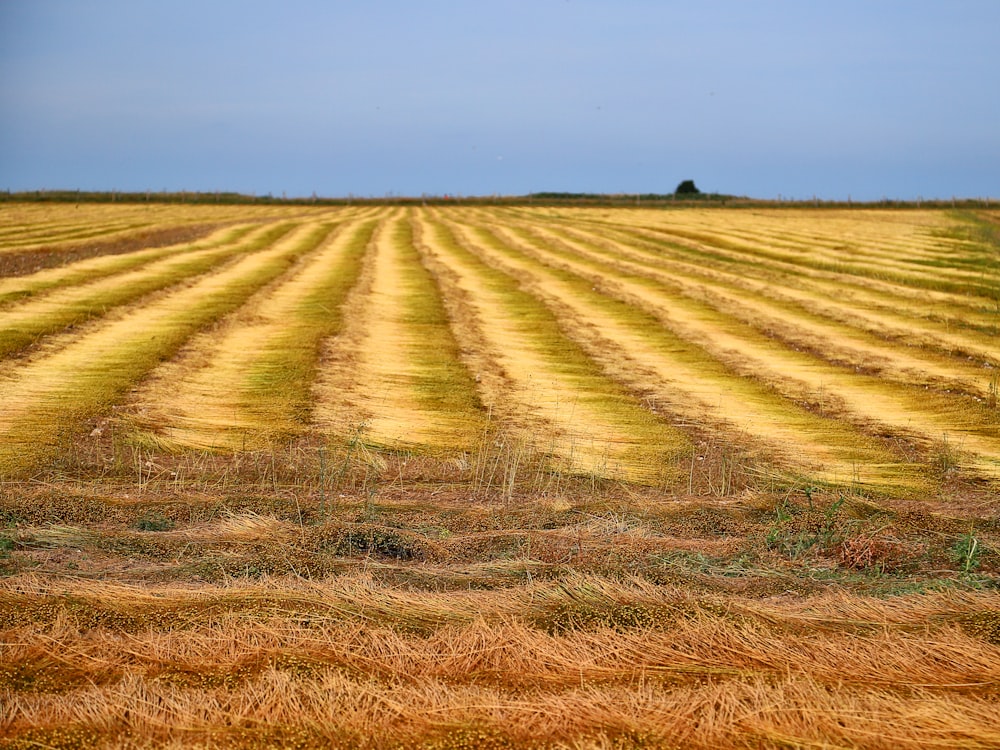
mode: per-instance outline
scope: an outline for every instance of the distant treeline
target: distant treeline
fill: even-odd
[[[715,193],[652,193],[614,194],[559,192],[538,192],[520,196],[503,195],[469,196],[441,195],[367,197],[350,195],[345,197],[278,197],[271,195],[251,195],[233,192],[203,192],[191,191],[169,192],[136,192],[57,190],[15,191],[0,191],[0,202],[107,203],[126,203],[264,205],[321,205],[332,206],[358,204],[387,205],[484,205],[641,206],[658,207],[681,206],[778,207],[820,207],[969,208],[1000,207],[1000,200],[993,198],[966,198],[901,200],[884,198],[877,201],[833,201],[817,199],[764,199]]]
[[[602,203],[610,202],[619,203],[692,201],[697,202],[722,202],[747,199],[725,194],[695,192],[691,193],[666,193],[610,194],[559,192],[537,192],[521,198],[532,200],[587,203],[591,202]]]
[[[88,203],[144,203],[233,204],[343,205],[355,203],[390,204],[443,204],[463,203],[486,204],[498,203],[509,204],[553,203],[586,204],[633,204],[637,202],[672,202],[676,201],[709,202],[722,202],[736,200],[745,200],[726,195],[705,193],[685,194],[666,193],[613,194],[557,192],[540,192],[517,196],[505,195],[469,196],[446,194],[439,195],[366,197],[350,195],[345,197],[277,197],[271,194],[251,195],[233,192],[154,192],[88,191],[66,190],[0,191],[0,201],[65,202]]]

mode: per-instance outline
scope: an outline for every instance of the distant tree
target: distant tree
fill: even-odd
[[[675,190],[675,194],[680,195],[691,195],[700,194],[701,191],[696,187],[693,180],[683,180],[677,187]]]

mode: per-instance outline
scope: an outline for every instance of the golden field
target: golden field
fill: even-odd
[[[484,747],[571,748],[1000,747],[1000,615],[997,494],[1000,482],[1000,211],[851,208],[632,208],[513,206],[301,206],[55,205],[11,203],[0,212],[0,747]]]

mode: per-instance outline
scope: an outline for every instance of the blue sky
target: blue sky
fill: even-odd
[[[269,0],[0,0],[0,189],[226,190],[293,195],[521,194],[534,191],[671,192],[681,179],[694,179],[702,190],[762,197],[831,198],[1000,197],[1000,3],[995,0],[509,0],[499,3],[450,0]]]

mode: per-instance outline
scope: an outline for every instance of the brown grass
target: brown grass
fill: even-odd
[[[133,740],[173,743],[203,740],[225,726],[229,742],[278,746],[286,732],[308,743],[368,741],[372,747],[396,747],[415,741],[461,747],[463,727],[511,747],[597,746],[613,740],[626,747],[716,746],[780,747],[787,743],[867,747],[996,746],[1000,718],[994,698],[1000,685],[1000,650],[955,624],[996,610],[996,596],[911,597],[905,609],[842,596],[768,605],[737,598],[696,598],[681,589],[587,579],[532,585],[498,593],[406,594],[357,578],[319,587],[282,583],[204,591],[138,591],[107,585],[73,583],[71,600],[29,580],[0,594],[0,612],[8,626],[1,679],[9,712],[0,728],[10,739],[43,739],[66,727],[127,748]]]
[[[1000,748],[1000,519],[989,461],[997,454],[997,411],[975,369],[990,360],[989,231],[945,213],[351,208],[228,208],[212,221],[295,226],[285,235],[102,310],[90,294],[86,319],[65,330],[59,304],[41,340],[0,366],[0,748],[300,747],[402,748]],[[201,214],[92,209],[78,217],[21,205],[0,234],[0,254],[48,245],[70,248],[153,229],[211,223]],[[156,282],[159,261],[186,251],[181,246],[85,260],[10,281],[52,301],[91,293],[125,269]],[[864,407],[865,388],[882,400],[925,387],[908,429]],[[206,435],[249,430],[246,444],[166,440],[197,421]],[[831,383],[822,406],[793,389],[810,365]],[[578,452],[583,434],[612,444],[618,464]],[[823,472],[823,457],[837,456],[846,479]],[[890,326],[913,328],[913,347],[893,337]],[[907,385],[907,374],[924,361],[935,370]],[[871,355],[884,369],[855,372],[859,358]],[[863,481],[873,476],[915,478],[910,484]],[[832,351],[802,345],[828,334]],[[846,388],[859,388],[851,417]],[[34,309],[12,298],[6,312]],[[937,307],[921,314],[921,294]],[[572,414],[552,406],[577,401]]]

